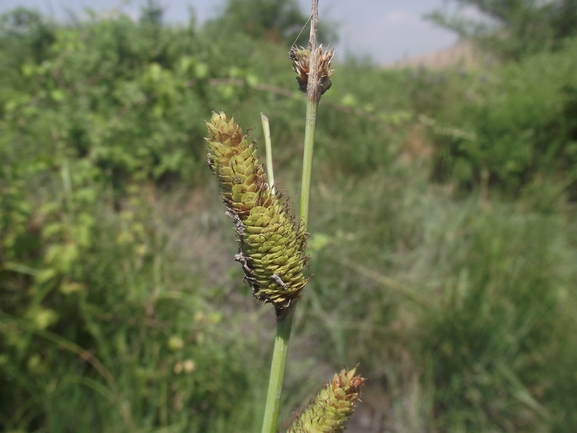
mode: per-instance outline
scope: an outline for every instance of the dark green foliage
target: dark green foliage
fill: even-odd
[[[256,39],[264,39],[273,42],[279,42],[285,40],[294,39],[307,19],[306,15],[301,11],[296,0],[275,0],[271,1],[259,0],[246,1],[238,0],[228,0],[221,15],[212,25],[218,27],[220,31],[227,31],[231,34],[243,32]]]
[[[37,12],[22,8],[17,8],[10,12],[0,16],[0,49],[4,56],[0,65],[0,74],[3,78],[5,85],[18,82],[22,64],[28,61],[39,63],[43,61],[48,49],[55,39],[56,26],[48,21]]]
[[[151,25],[159,26],[162,25],[164,12],[165,12],[164,8],[155,0],[147,0],[146,4],[141,8],[141,22],[150,24]]]
[[[239,33],[243,33],[254,39],[275,43],[306,45],[308,41],[308,26],[303,28],[308,19],[309,14],[302,11],[296,0],[226,0],[225,5],[219,17],[207,23],[207,31],[216,38],[228,38]],[[321,43],[336,42],[336,32],[333,28],[335,24],[329,25],[322,23],[319,27],[319,33],[318,38]]]
[[[573,98],[572,90],[577,84],[574,71],[577,66],[577,39],[568,39],[563,50],[553,53],[543,53],[528,57],[518,63],[511,63],[488,70],[462,74],[454,72],[432,73],[424,71],[410,79],[416,109],[438,122],[430,128],[435,145],[435,164],[432,178],[443,181],[453,179],[466,187],[486,182],[508,192],[517,194],[521,188],[543,177],[551,177],[565,183],[564,187],[570,190],[575,188],[575,161]]]

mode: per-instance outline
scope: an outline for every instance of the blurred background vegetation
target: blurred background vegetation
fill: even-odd
[[[0,391],[0,430],[10,432],[258,432],[269,366],[274,312],[255,303],[233,258],[236,248],[231,221],[225,216],[206,163],[204,118],[223,108],[261,141],[259,112],[267,113],[272,125],[276,175],[281,187],[297,198],[305,107],[286,54],[307,16],[292,0],[227,0],[220,16],[200,26],[193,18],[184,26],[165,24],[159,2],[144,3],[140,21],[119,15],[58,23],[32,10],[15,9],[0,17]],[[300,302],[284,398],[285,415],[345,364],[359,367],[370,384],[352,432],[577,432],[577,76],[576,1],[549,1],[458,1],[475,5],[498,24],[489,28],[434,12],[431,18],[470,37],[481,49],[475,69],[392,70],[352,57],[335,66],[334,84],[321,103],[317,140],[310,242],[312,279]],[[330,24],[320,29],[324,43],[335,39]]]

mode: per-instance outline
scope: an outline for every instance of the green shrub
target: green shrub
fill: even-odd
[[[558,180],[566,179],[574,185],[575,157],[572,107],[574,103],[574,96],[571,90],[575,87],[576,41],[570,40],[563,51],[555,53],[541,53],[517,63],[508,63],[475,79],[471,76],[466,80],[452,76],[442,82],[435,82],[429,92],[436,90],[438,96],[444,99],[439,112],[434,112],[435,104],[422,109],[440,125],[452,127],[456,132],[451,133],[445,128],[432,128],[436,164],[433,170],[433,177],[439,180],[453,179],[465,187],[486,182],[508,192],[518,192],[519,188],[545,177],[552,177]]]

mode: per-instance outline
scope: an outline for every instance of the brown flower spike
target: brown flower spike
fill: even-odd
[[[208,163],[213,172],[218,178],[221,189],[221,195],[227,208],[227,213],[233,218],[240,243],[239,253],[234,258],[241,263],[247,281],[257,299],[274,304],[277,313],[277,317],[281,317],[288,306],[299,298],[300,292],[308,282],[303,273],[308,257],[304,256],[307,235],[303,226],[296,220],[287,203],[282,201],[280,193],[273,193],[266,180],[263,168],[259,161],[254,143],[249,143],[238,124],[222,113],[213,113],[211,121],[206,123],[210,137],[205,138],[209,145]]]
[[[312,401],[297,413],[293,419],[288,421],[288,425],[280,430],[284,433],[341,433],[345,428],[345,423],[354,411],[354,405],[360,396],[360,388],[363,384],[365,379],[356,374],[356,368],[349,371],[343,369],[340,374],[335,374],[332,381],[326,384]]]
[[[310,62],[311,54],[310,47],[306,49],[302,47],[298,48],[293,46],[289,52],[289,56],[293,63],[293,69],[298,74],[296,78],[299,84],[299,90],[306,93],[307,91],[308,79],[310,71]],[[324,53],[322,51],[322,44],[317,48],[318,52],[318,78],[320,93],[320,95],[324,94],[332,85],[331,77],[334,71],[335,70],[330,69],[331,62],[334,55],[334,50],[330,50]]]

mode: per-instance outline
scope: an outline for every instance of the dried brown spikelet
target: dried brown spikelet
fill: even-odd
[[[310,63],[311,53],[310,48],[297,47],[293,46],[289,52],[289,56],[293,63],[293,68],[297,74],[296,78],[299,85],[299,90],[306,93],[307,91],[308,79],[310,71]],[[320,95],[324,94],[332,85],[331,77],[334,71],[330,67],[334,54],[334,50],[330,50],[324,53],[322,50],[322,44],[317,48],[318,52],[318,80],[320,92]]]

